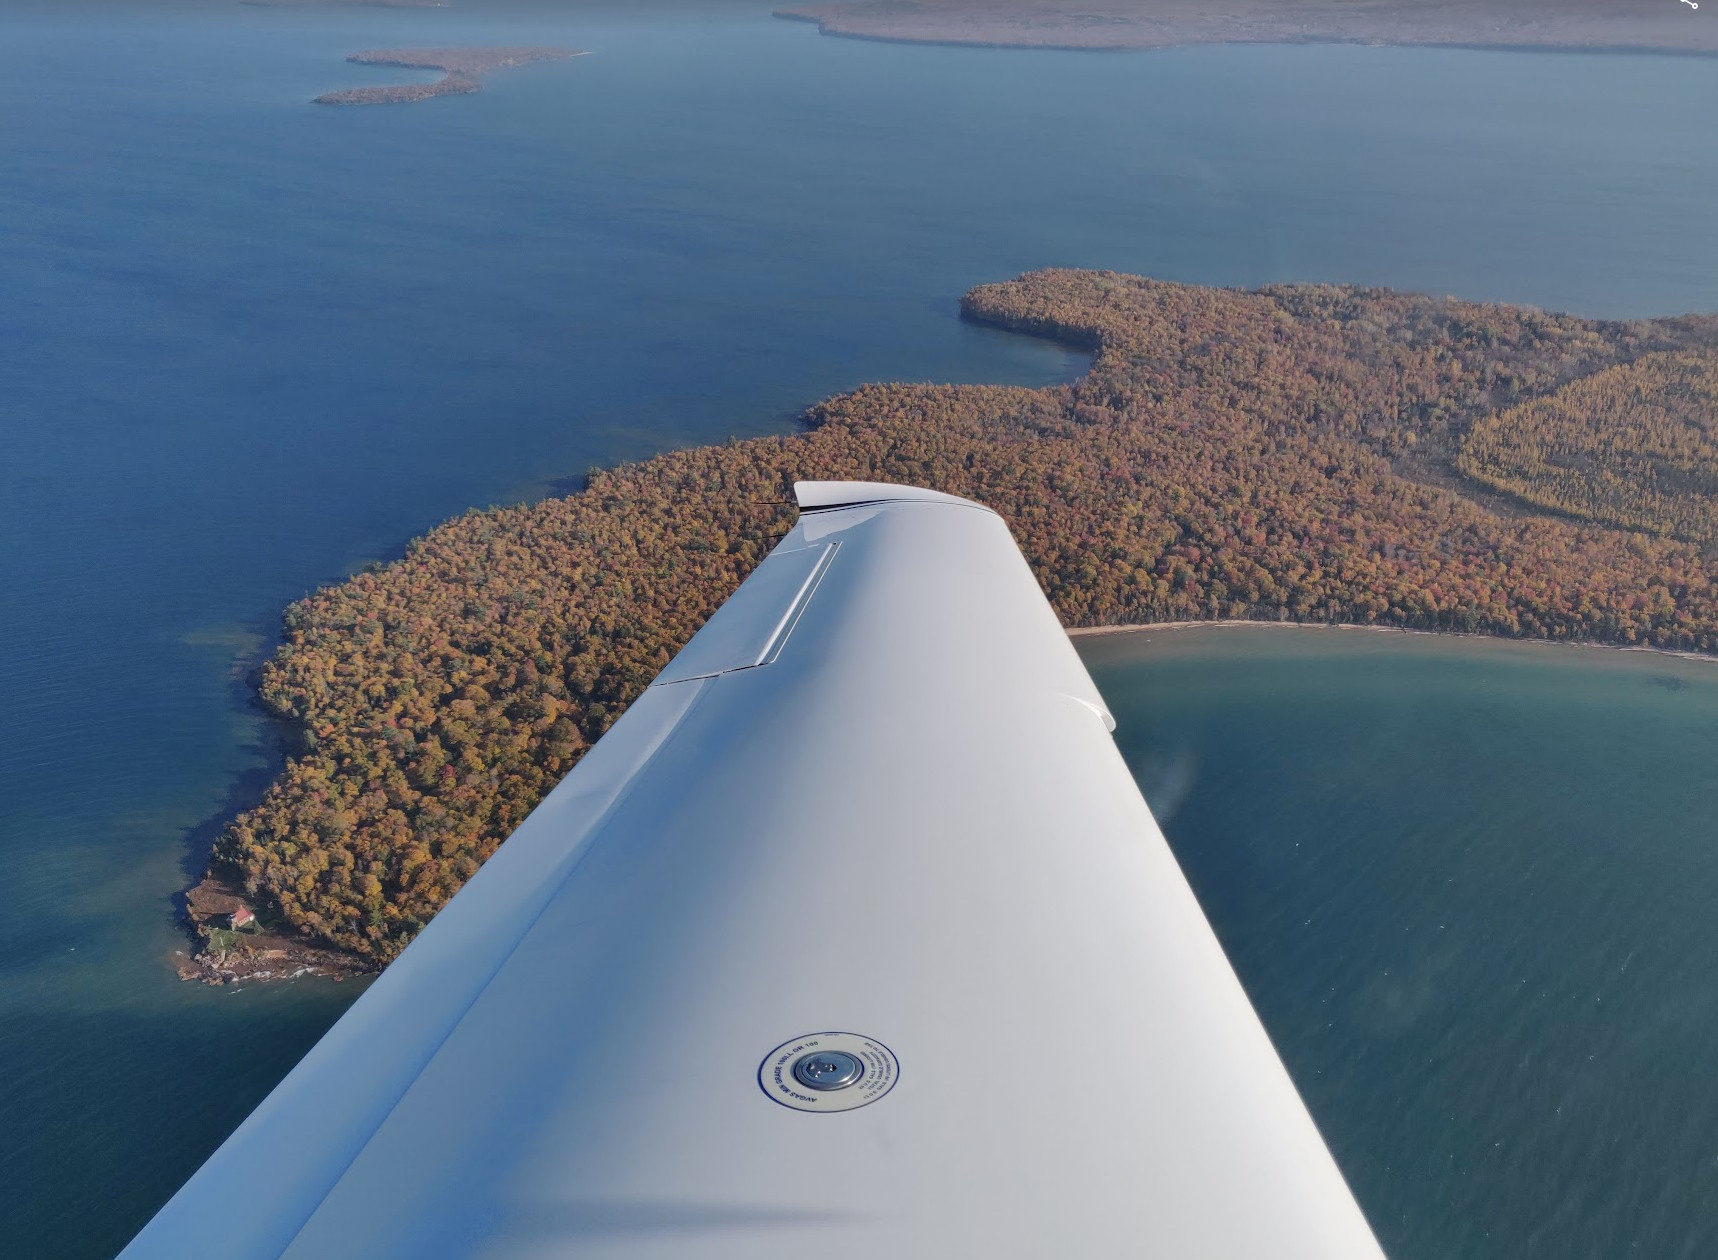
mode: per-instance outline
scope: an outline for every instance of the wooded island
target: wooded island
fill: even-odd
[[[1711,548],[1708,488],[1718,472],[1708,400],[1718,371],[1718,316],[1611,322],[1363,288],[1289,285],[1244,292],[1179,285],[1105,272],[1043,271],[971,291],[963,303],[968,318],[1092,349],[1093,367],[1078,383],[1049,388],[872,385],[814,406],[799,433],[680,451],[593,474],[584,492],[527,506],[470,512],[415,541],[400,560],[315,593],[287,610],[285,643],[262,672],[262,700],[303,739],[263,801],[233,821],[215,848],[214,872],[270,925],[377,967],[396,955],[606,729],[791,525],[794,479],[861,479],[925,485],[990,504],[1007,520],[1065,625],[1084,626],[1229,619],[1367,624],[1718,652],[1718,557]]]

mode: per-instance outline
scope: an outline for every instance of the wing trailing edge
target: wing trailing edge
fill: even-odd
[[[239,1260],[285,1257],[677,1258],[1168,1256],[1222,1260],[1381,1260],[1378,1248],[1115,748],[1105,707],[999,517],[950,496],[872,483],[799,483],[802,520],[697,638],[131,1244],[127,1260],[217,1254]]]

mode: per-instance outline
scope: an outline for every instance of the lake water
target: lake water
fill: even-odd
[[[1350,48],[1187,49],[1143,56],[902,47],[822,38],[763,5],[414,11],[10,4],[0,17],[0,1236],[21,1256],[99,1257],[113,1252],[340,1012],[360,986],[322,982],[234,992],[180,984],[165,961],[182,942],[172,905],[213,830],[234,805],[253,798],[274,764],[272,733],[247,708],[244,678],[292,598],[396,550],[447,515],[550,492],[588,467],[677,445],[787,429],[820,396],[877,378],[1050,383],[1079,372],[1080,358],[1053,347],[960,324],[955,304],[966,287],[1046,264],[1105,266],[1212,284],[1360,281],[1624,316],[1718,307],[1715,62],[1628,57]],[[1606,871],[1607,913],[1549,870],[1566,854],[1541,840],[1543,914],[1586,924],[1630,975],[1649,974],[1660,1021],[1610,1026],[1566,996],[1591,983],[1566,951],[1540,943],[1543,1017],[1504,1021],[1489,990],[1447,999],[1394,997],[1388,980],[1333,974],[1339,997],[1309,981],[1313,937],[1286,952],[1269,944],[1300,889],[1196,785],[1171,826],[1238,964],[1395,1257],[1695,1255],[1712,1212],[1678,1171],[1700,1113],[1679,1086],[1715,1020],[1641,959],[1698,956],[1692,877],[1661,900],[1662,867]],[[1353,716],[1333,693],[1316,709],[1254,704],[1223,668],[1146,666],[1138,707],[1118,692],[1123,729],[1256,771],[1248,800],[1275,802],[1285,834],[1347,830],[1352,864],[1325,862],[1326,896],[1389,909],[1397,927],[1431,912],[1430,875],[1395,850],[1366,848],[1359,815],[1404,819],[1428,802],[1442,820],[1469,789],[1447,757],[1379,800],[1369,745],[1345,736]],[[1535,1092],[1461,1094],[1476,1079],[1448,1049],[1485,1017],[1490,1053],[1515,1064],[1560,1061],[1590,1033],[1638,1038],[1634,1096],[1599,1083],[1577,1099],[1611,1126],[1597,1146],[1542,1148],[1574,1130],[1546,1129]],[[341,61],[360,48],[444,43],[561,43],[595,54],[497,74],[484,94],[362,111],[310,107],[327,89],[432,76]],[[1657,854],[1703,844],[1693,728],[1645,723],[1618,804]],[[1554,696],[1499,656],[1505,719],[1541,741],[1525,751],[1578,783],[1614,774],[1599,734],[1583,734]],[[1475,809],[1562,816],[1561,780],[1522,777],[1476,797]],[[1483,878],[1459,876],[1474,954],[1424,983],[1455,983],[1503,927],[1480,925],[1502,900]],[[1610,653],[1572,670],[1584,694],[1609,695]],[[1500,835],[1484,861],[1530,862],[1524,834]],[[1693,710],[1706,691],[1641,686],[1648,699]],[[1600,704],[1580,720],[1612,730],[1633,709]],[[1318,747],[1322,796],[1294,786]],[[1376,696],[1417,683],[1377,664]],[[1283,669],[1269,652],[1242,653],[1235,670]],[[1364,1021],[1397,1018],[1395,1041]]]
[[[1366,632],[1268,627],[1140,633],[1082,641],[1082,654],[1118,717],[1118,740],[1224,946],[1391,1257],[1707,1257],[1718,1253],[1718,1192],[1712,1136],[1718,1129],[1711,1048],[1718,1025],[1718,929],[1718,663],[1631,652]]]

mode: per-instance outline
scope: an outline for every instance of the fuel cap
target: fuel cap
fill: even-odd
[[[880,1099],[892,1089],[900,1072],[897,1058],[886,1046],[872,1038],[846,1032],[824,1032],[801,1036],[781,1044],[764,1059],[758,1071],[759,1084],[770,1098],[784,1106],[801,1111],[830,1112],[851,1110]]]
[[[806,1087],[821,1091],[832,1091],[849,1087],[857,1083],[863,1075],[864,1068],[860,1060],[842,1051],[816,1050],[796,1058],[792,1067],[793,1077]]]

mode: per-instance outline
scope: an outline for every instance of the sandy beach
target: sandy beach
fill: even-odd
[[[1718,665],[1718,656],[1689,651],[1643,646],[1611,644],[1594,641],[1576,641],[1535,638],[1509,638],[1493,635],[1427,630],[1405,627],[1348,623],[1316,623],[1235,619],[1224,619],[1068,628],[1069,639],[1235,627],[1343,631],[1464,639],[1554,647],[1576,647],[1599,648],[1626,652],[1649,653]]]

